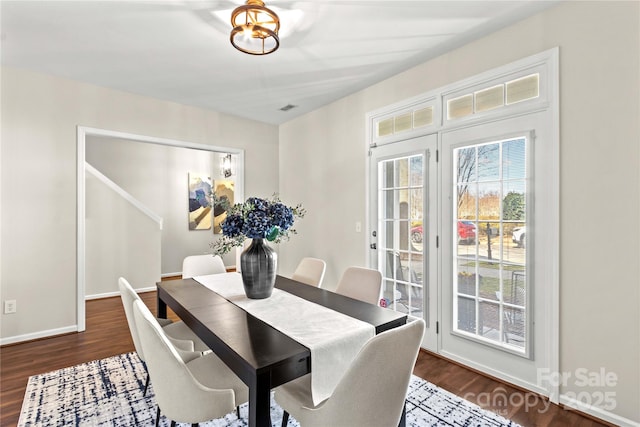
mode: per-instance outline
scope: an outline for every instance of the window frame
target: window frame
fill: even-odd
[[[533,358],[533,350],[534,346],[532,324],[533,316],[529,315],[533,310],[532,286],[533,276],[533,250],[526,250],[524,264],[526,273],[525,278],[525,302],[524,307],[526,319],[524,323],[526,345],[523,351],[507,343],[484,338],[477,334],[454,329],[451,334],[512,354],[529,359]],[[535,131],[521,131],[491,136],[469,141],[463,144],[459,144],[451,147],[452,152],[459,148],[474,147],[490,144],[496,142],[503,142],[520,138],[526,138],[526,147],[525,151],[526,161],[525,167],[526,173],[524,178],[525,184],[525,224],[529,230],[535,231],[534,222],[534,179],[532,175],[534,153]],[[452,258],[451,269],[452,290],[453,295],[452,324],[456,326],[457,312],[457,296],[460,294],[457,287],[458,283],[455,279],[456,265],[459,257],[452,243],[454,251],[450,254]],[[457,238],[456,224],[458,220],[456,201],[452,197],[451,218],[453,228],[452,237]],[[502,334],[504,317],[501,315],[505,301],[488,300],[499,305],[500,334]],[[484,300],[478,295],[468,297],[477,301],[476,307]],[[499,220],[487,220],[481,222],[499,222],[502,228],[504,221],[501,214]],[[527,244],[529,248],[535,247],[535,234],[531,233],[534,237]],[[456,177],[452,177],[452,186],[456,187],[457,183]],[[476,323],[480,315],[476,308]],[[475,262],[480,262],[476,252]],[[501,176],[500,182],[501,186],[504,181]],[[476,227],[476,240],[479,233]],[[481,223],[477,217],[475,223]],[[501,256],[499,263],[504,261]],[[454,166],[451,171],[455,171]]]

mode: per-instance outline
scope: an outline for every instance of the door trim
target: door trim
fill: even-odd
[[[391,144],[425,134],[438,133],[438,147],[442,155],[442,134],[469,127],[538,112],[545,112],[547,120],[548,139],[545,144],[545,159],[550,171],[549,180],[550,186],[545,194],[543,203],[559,207],[559,143],[559,48],[555,47],[541,52],[446,85],[415,96],[386,105],[367,114],[365,124],[366,146]],[[442,103],[444,95],[528,69],[537,69],[546,79],[542,96],[538,101],[518,103],[512,108],[465,120],[447,121],[442,118]],[[549,227],[556,238],[544,242],[546,252],[550,259],[549,269],[541,280],[545,281],[548,291],[545,301],[545,313],[549,321],[545,339],[548,347],[545,355],[550,372],[560,373],[560,344],[559,257],[560,253],[559,238],[559,208],[549,213]],[[435,105],[433,125],[421,127],[408,131],[382,137],[376,136],[374,127],[377,120],[385,119],[420,103],[432,101]],[[365,196],[367,230],[372,229],[368,219],[371,208],[369,158],[365,159],[365,181],[367,190]],[[551,402],[560,403],[560,386],[556,382],[547,385],[543,394],[548,395]],[[443,191],[439,184],[437,199],[443,204]],[[369,235],[364,241],[364,251],[368,251]],[[442,284],[442,269],[439,269],[438,286]],[[442,253],[438,253],[438,265],[443,265]],[[438,231],[442,231],[441,218],[438,218]],[[441,168],[438,164],[440,182],[442,182]]]

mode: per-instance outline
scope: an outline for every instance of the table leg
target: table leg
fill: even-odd
[[[270,373],[268,372],[261,374],[257,374],[254,382],[249,387],[249,427],[271,427],[272,425],[270,415],[271,378]]]
[[[167,306],[165,302],[163,301],[158,297],[157,298],[157,317],[159,318],[166,319],[167,317]]]

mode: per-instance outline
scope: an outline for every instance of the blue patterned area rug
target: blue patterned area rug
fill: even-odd
[[[128,353],[30,377],[28,382],[18,425],[19,427],[36,426],[110,426],[114,427],[133,426],[154,426],[156,410],[152,385],[145,397],[142,393],[146,374],[142,365],[135,353]],[[411,381],[407,401],[407,426],[437,426],[472,427],[518,426],[512,422],[479,407],[414,376]],[[247,404],[240,407],[240,419],[233,413],[219,419],[199,424],[203,427],[247,427]],[[272,399],[271,414],[273,425],[280,427],[283,411]],[[290,417],[288,427],[299,427],[298,423]],[[160,426],[169,426],[170,421],[162,417]]]

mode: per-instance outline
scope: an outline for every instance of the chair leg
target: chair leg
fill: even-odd
[[[157,412],[155,427],[158,427],[159,425],[160,415],[161,413],[160,408],[158,405]]]
[[[281,427],[286,427],[288,423],[289,415],[290,414],[286,411],[284,411],[283,414],[282,422]]]
[[[150,381],[150,377],[148,373],[147,372],[147,377],[145,383],[144,389],[143,392],[143,396],[146,396],[148,388]]]
[[[171,423],[171,427],[176,427],[176,422],[172,420]]]
[[[142,364],[147,376],[146,377],[145,384],[143,392],[143,396],[146,396],[147,391],[149,383],[150,383],[150,375],[149,375],[147,366],[145,361],[142,361]]]
[[[240,410],[238,405],[236,408],[237,419],[238,418],[239,420],[240,416]]]
[[[398,427],[406,427],[406,399],[403,406],[403,411],[402,411],[400,420],[399,421]]]

